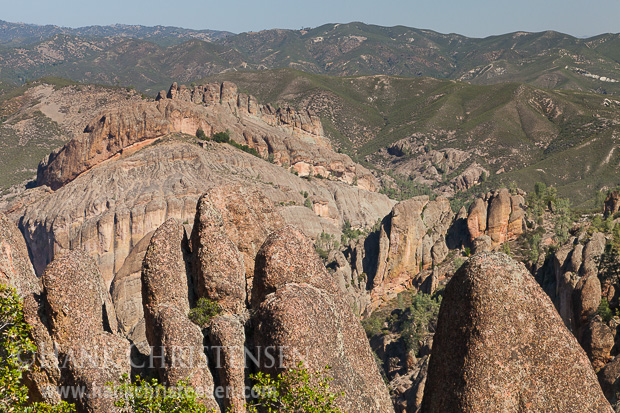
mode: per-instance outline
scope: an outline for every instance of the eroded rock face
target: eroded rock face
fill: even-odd
[[[256,100],[238,94],[236,84],[225,82],[219,85],[220,93],[213,94],[218,85],[206,85],[198,87],[191,91],[184,87],[172,86],[167,98],[161,98],[154,102],[144,102],[119,105],[102,113],[85,128],[83,136],[75,138],[62,148],[52,153],[38,168],[37,185],[46,185],[56,190],[103,161],[136,149],[148,142],[174,132],[195,135],[199,128],[209,137],[217,132],[229,131],[232,139],[256,149],[264,158],[272,158],[276,164],[290,168],[302,176],[312,175],[341,181],[374,191],[379,186],[373,175],[363,167],[354,163],[347,155],[335,153],[324,136],[321,122],[317,116],[307,111],[298,113],[290,108],[274,110],[269,106],[250,104]]]
[[[423,410],[431,412],[530,411],[553,411],[612,412],[610,405],[604,397],[588,358],[571,333],[567,330],[548,297],[522,265],[518,264],[505,255],[497,253],[474,255],[453,277],[446,288],[439,315],[423,402]]]
[[[193,273],[194,283],[198,296],[208,298],[219,303],[224,310],[238,314],[244,314],[246,305],[246,287],[245,264],[244,260],[236,246],[228,237],[224,228],[224,221],[218,209],[210,201],[208,193],[199,200],[192,238],[192,250],[194,254]]]
[[[525,216],[525,200],[522,195],[510,195],[510,193],[505,187],[499,190],[488,194],[481,198],[477,198],[470,206],[467,219],[467,226],[470,237],[470,242],[483,235],[488,235],[491,239],[494,248],[496,248],[504,242],[514,240],[524,232]]]
[[[267,295],[276,291],[290,282],[310,284],[333,293],[337,291],[334,283],[317,254],[314,251],[314,247],[308,238],[299,230],[292,226],[286,226],[270,235],[260,249],[256,258],[255,276],[253,284],[252,297],[252,306],[256,307],[264,300]]]
[[[285,365],[275,369],[261,366],[262,370],[276,372],[284,368],[295,367],[300,360],[311,371],[322,370],[328,363],[332,369],[327,373],[334,378],[330,385],[332,391],[345,393],[337,401],[338,407],[349,412],[393,412],[393,407],[376,365],[364,332],[357,318],[340,294],[310,243],[302,238],[302,232],[291,227],[286,227],[270,236],[261,249],[257,258],[253,298],[257,312],[252,321],[256,327],[252,341],[257,349],[273,346],[281,352]]]
[[[40,274],[55,255],[64,250],[77,248],[84,249],[96,259],[107,285],[110,285],[138,244],[170,217],[182,222],[193,223],[198,199],[207,191],[222,187],[217,196],[219,204],[234,212],[227,215],[233,219],[254,202],[269,203],[278,214],[268,212],[266,208],[257,208],[256,216],[243,223],[239,228],[227,232],[246,260],[246,274],[253,275],[253,260],[256,252],[269,232],[277,228],[277,215],[300,226],[308,236],[316,237],[323,231],[340,236],[340,229],[345,219],[358,226],[370,226],[388,213],[394,203],[385,196],[332,181],[314,179],[310,182],[285,172],[282,168],[245,153],[225,144],[208,143],[204,148],[178,138],[171,138],[135,152],[103,163],[53,193],[38,193],[37,199],[10,218],[15,221],[21,221],[21,228],[31,251],[36,272]],[[306,192],[326,200],[333,215],[328,221],[303,206],[304,198],[300,193]],[[237,208],[233,199],[227,200],[227,192],[232,187],[245,187],[245,192],[239,192]],[[255,235],[245,238],[244,233],[248,231]],[[253,228],[258,221],[263,223]]]
[[[63,367],[61,371],[61,384],[67,386],[79,386],[85,389],[87,394],[96,394],[96,389],[104,388],[108,382],[117,383],[123,374],[130,374],[129,354],[130,350],[129,342],[117,334],[117,325],[115,311],[101,275],[92,258],[82,251],[76,250],[61,254],[49,265],[42,277],[46,314],[49,319],[52,339],[58,344],[59,358]],[[93,412],[113,411],[114,398],[98,397],[86,397],[75,401],[80,409]],[[80,288],[76,288],[76,280],[80,280]]]
[[[397,293],[410,286],[415,276],[423,269],[427,269],[443,261],[449,251],[446,245],[446,235],[453,221],[454,216],[447,198],[439,197],[433,201],[429,200],[428,196],[419,196],[399,203],[393,208],[391,214],[386,217],[382,224],[379,242],[378,266],[373,282],[372,288],[374,296],[383,297]]]
[[[29,390],[29,397],[33,400],[43,400],[54,403],[60,401],[60,396],[56,391],[60,378],[60,371],[58,367],[58,360],[53,351],[53,343],[46,324],[42,321],[39,310],[42,305],[40,297],[43,289],[41,282],[36,276],[29,259],[26,245],[22,236],[18,229],[5,215],[0,213],[0,284],[14,288],[23,301],[23,308],[25,320],[32,328],[30,332],[30,338],[40,351],[41,359],[37,361],[37,368],[27,372],[25,376],[25,381]]]
[[[184,254],[184,231],[182,226],[173,219],[169,219],[153,235],[144,260],[142,275],[142,295],[147,338],[157,361],[163,356],[163,363],[157,366],[163,382],[175,385],[181,380],[187,380],[190,385],[203,391],[205,404],[208,408],[219,409],[213,395],[214,383],[203,347],[203,335],[199,327],[192,323],[188,317],[190,309],[189,300],[190,288],[187,277],[187,264]]]

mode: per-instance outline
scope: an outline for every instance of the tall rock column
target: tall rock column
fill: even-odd
[[[184,231],[182,225],[170,218],[153,235],[144,260],[142,274],[142,296],[147,338],[153,352],[162,381],[175,386],[180,380],[187,380],[191,386],[200,390],[204,395],[203,402],[207,408],[220,410],[214,396],[214,381],[208,365],[208,361],[204,351],[202,330],[187,318],[190,310],[188,295],[190,290],[188,283],[183,247]]]
[[[241,413],[245,411],[245,322],[247,318],[245,262],[237,247],[226,234],[224,220],[220,212],[210,200],[209,193],[199,200],[192,237],[193,265],[193,278],[198,297],[203,297],[218,303],[223,310],[223,314],[217,316],[207,324],[209,338],[215,360],[218,386],[226,391],[223,396],[225,409]]]

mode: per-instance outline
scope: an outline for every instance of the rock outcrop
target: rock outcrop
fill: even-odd
[[[325,136],[318,116],[306,111],[298,113],[289,108],[275,110],[269,106],[257,105],[254,99],[238,93],[235,85],[227,81],[219,85],[220,92],[216,93],[218,85],[206,85],[198,87],[191,91],[183,87],[172,86],[166,98],[161,98],[155,102],[145,102],[122,105],[101,114],[86,127],[83,136],[73,139],[62,148],[54,152],[40,164],[37,176],[37,185],[46,185],[56,190],[103,161],[134,151],[157,138],[176,132],[195,135],[200,128],[208,137],[217,132],[229,131],[232,139],[255,149],[266,159],[271,158],[275,164],[289,168],[302,176],[319,176],[344,182],[374,191],[379,186],[373,175],[361,165],[356,164],[346,155],[334,152]]]
[[[142,275],[142,295],[147,338],[152,349],[155,360],[162,360],[157,366],[162,382],[175,386],[182,380],[186,380],[193,388],[200,389],[206,408],[217,409],[218,405],[213,397],[214,381],[208,367],[208,361],[203,348],[203,335],[199,327],[192,323],[188,317],[190,309],[189,296],[191,289],[188,283],[186,261],[184,254],[183,238],[184,232],[182,226],[173,219],[169,219],[153,235],[144,260]]]
[[[412,285],[415,276],[423,269],[427,269],[443,261],[447,254],[446,235],[453,221],[454,216],[447,198],[439,197],[431,202],[429,196],[418,196],[399,203],[393,208],[391,213],[383,220],[379,237],[379,248],[376,273],[372,281],[372,292],[375,297],[390,297]]]
[[[514,240],[524,232],[525,220],[525,201],[522,195],[510,195],[508,189],[504,188],[487,194],[481,198],[477,198],[470,206],[467,219],[467,225],[470,237],[470,242],[472,242],[481,235],[488,235],[491,239],[493,246],[496,247],[507,241]]]
[[[620,210],[620,192],[616,191],[613,191],[609,193],[604,202],[604,217],[606,218],[612,216]]]
[[[393,412],[393,407],[376,365],[369,345],[359,321],[337,289],[311,244],[306,240],[301,232],[291,227],[286,227],[271,235],[261,248],[257,260],[252,298],[256,305],[256,314],[253,318],[255,329],[253,342],[256,349],[263,349],[267,346],[275,346],[285,365],[275,367],[260,365],[262,371],[277,372],[296,366],[300,360],[311,371],[320,371],[328,364],[331,368],[328,373],[334,379],[330,385],[332,391],[345,393],[336,402],[341,409],[350,412]]]
[[[23,237],[16,226],[4,215],[0,213],[0,284],[12,287],[23,300],[23,308],[25,321],[31,326],[30,337],[39,351],[39,356],[36,362],[37,369],[26,372],[25,381],[29,390],[29,397],[37,402],[42,400],[55,403],[61,399],[56,389],[60,381],[60,372],[58,360],[53,350],[54,344],[48,330],[48,326],[43,322],[40,312],[42,305],[41,295],[43,290],[41,282],[35,275]]]
[[[42,277],[44,289],[45,312],[50,324],[51,336],[57,346],[62,375],[60,385],[65,386],[77,386],[84,391],[87,397],[72,399],[82,411],[104,412],[113,410],[114,398],[106,397],[103,391],[109,383],[117,383],[123,375],[131,373],[129,360],[130,346],[128,341],[117,334],[117,323],[114,307],[102,277],[92,258],[82,251],[76,250],[64,253],[55,259],[48,267]],[[76,288],[76,280],[80,280],[80,288]]]
[[[484,253],[472,256],[447,285],[440,310],[423,402],[423,410],[432,412],[529,411],[549,411],[612,412],[610,405],[604,397],[589,360],[571,333],[566,328],[548,297],[524,267],[503,254],[496,253],[488,254]]]
[[[170,138],[148,146],[136,152],[104,162],[53,193],[37,193],[38,197],[11,218],[19,222],[32,255],[36,272],[40,274],[55,255],[64,250],[80,248],[90,253],[97,261],[107,285],[110,285],[138,244],[170,217],[191,224],[194,220],[197,202],[200,196],[211,189],[232,186],[250,188],[261,194],[262,202],[270,202],[286,221],[300,225],[307,235],[315,237],[323,231],[340,236],[340,228],[345,219],[359,226],[371,226],[391,209],[393,202],[383,195],[332,181],[315,179],[309,181],[288,173],[279,167],[225,144],[207,143],[204,148],[180,138]],[[256,250],[265,238],[244,240],[242,230],[235,236],[228,234],[246,259],[246,274],[252,274],[253,257],[249,260],[245,255]],[[328,219],[317,215],[304,206],[303,192],[325,199],[331,215]],[[252,203],[255,197],[238,205]],[[222,189],[222,204],[227,202]],[[265,230],[275,230],[264,223]]]

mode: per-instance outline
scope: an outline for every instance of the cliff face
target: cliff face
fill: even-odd
[[[324,136],[320,119],[309,111],[297,112],[290,108],[275,109],[268,105],[259,105],[255,98],[237,92],[237,88],[233,83],[225,82],[221,84],[208,84],[191,90],[173,85],[167,95],[160,93],[156,102],[146,102],[118,105],[103,112],[87,125],[82,136],[73,139],[62,148],[54,152],[38,166],[37,185],[46,185],[56,190],[102,162],[136,149],[152,140],[174,132],[195,135],[199,128],[208,136],[228,130],[232,139],[257,150],[261,156],[302,176],[318,176],[343,182],[373,191],[378,187],[377,181],[370,172],[360,165],[356,164],[346,155],[335,153]]]
[[[251,278],[255,256],[259,247],[270,232],[287,223],[298,225],[309,237],[316,237],[323,231],[340,237],[340,229],[345,219],[357,226],[370,226],[390,211],[393,202],[383,195],[325,179],[303,179],[287,172],[278,166],[224,144],[207,143],[202,147],[192,140],[172,137],[100,164],[54,192],[41,191],[37,188],[27,192],[12,216],[19,223],[29,248],[35,269],[40,274],[56,255],[65,250],[82,249],[92,256],[101,270],[106,287],[110,287],[119,316],[121,330],[138,344],[144,342],[144,326],[139,291],[141,263],[153,232],[167,219],[174,218],[185,225],[189,235],[194,219],[197,201],[205,192],[209,192],[211,201],[223,210],[224,228],[228,236],[236,245],[244,258],[246,275]],[[320,216],[304,205],[306,191],[309,199],[324,202],[327,208]]]

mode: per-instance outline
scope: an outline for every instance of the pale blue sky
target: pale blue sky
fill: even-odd
[[[426,0],[303,0],[258,0],[254,1],[240,0],[99,0],[0,0],[0,20],[41,24],[53,24],[72,27],[121,23],[125,24],[164,25],[201,29],[227,30],[234,32],[254,31],[273,28],[288,28],[315,27],[325,23],[340,23],[356,21],[387,26],[401,25],[435,30],[444,33],[458,33],[470,36],[479,37],[516,31],[532,31],[555,30],[577,36],[586,36],[609,32],[620,33],[620,0],[472,0],[468,1]]]

